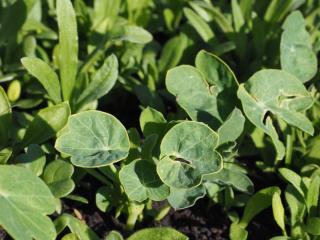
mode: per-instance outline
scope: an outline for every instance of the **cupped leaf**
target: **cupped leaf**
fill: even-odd
[[[215,129],[217,129],[221,124],[227,118],[234,108],[237,101],[235,95],[238,84],[234,75],[230,68],[220,59],[216,56],[204,51],[200,51],[196,58],[196,68],[188,65],[182,65],[169,70],[166,77],[166,86],[169,92],[175,96],[178,103],[188,114],[192,120],[204,122]]]
[[[21,240],[30,240],[35,239],[46,240],[55,239],[56,233],[54,226],[49,217],[45,216],[53,213],[55,209],[55,200],[49,189],[36,175],[26,168],[9,165],[3,166],[2,164],[0,167],[0,224],[14,239]]]
[[[129,148],[129,138],[125,128],[115,117],[107,113],[92,110],[73,115],[70,117],[66,126],[60,133],[55,145],[56,149],[61,152],[71,156],[71,161],[74,165],[82,167],[100,167],[112,164],[125,158],[128,156]]]
[[[165,227],[160,227],[156,228],[149,228],[141,230],[135,233],[128,238],[128,240],[175,240],[188,240],[189,238],[181,233],[171,228]]]
[[[158,163],[157,168],[157,172],[164,183],[171,187],[178,188],[189,188],[197,186],[201,183],[203,175],[213,173],[219,171],[222,167],[222,156],[214,149],[217,147],[219,139],[217,133],[215,132],[206,125],[198,122],[187,121],[178,124],[173,127],[167,132],[162,141],[160,146],[161,154],[161,159]]]
[[[119,232],[115,231],[110,231],[106,237],[105,240],[123,240],[123,238],[121,234]]]
[[[285,212],[281,199],[280,194],[279,192],[275,192],[272,197],[272,205],[273,215],[276,222],[286,236],[285,221]]]
[[[104,63],[95,73],[92,80],[89,84],[84,90],[81,94],[78,99],[78,105],[82,106],[83,105],[91,102],[100,98],[108,93],[112,88],[116,82],[116,81],[118,77],[118,61],[115,55],[111,55],[105,59]]]
[[[287,17],[283,25],[284,32],[282,33],[280,47],[280,55],[281,65],[282,69],[294,75],[303,82],[309,81],[310,79],[314,77],[318,70],[317,63],[317,58],[312,46],[311,42],[311,38],[309,34],[306,29],[305,19],[304,19],[302,14],[298,11],[294,11]]]
[[[61,84],[63,99],[65,100],[69,100],[73,91],[76,79],[78,64],[78,37],[76,17],[72,4],[70,0],[57,0],[56,7],[57,19],[59,30],[59,65]]]
[[[303,184],[302,179],[299,174],[298,174],[291,170],[287,168],[281,168],[280,167],[279,172],[284,179],[293,185],[296,190],[300,193],[302,197],[305,197],[305,194],[303,190]]]
[[[10,103],[8,98],[3,88],[0,85],[0,147],[6,147],[7,143],[8,143],[10,135],[12,123],[12,112]]]
[[[173,208],[176,209],[182,209],[190,207],[194,205],[198,199],[202,198],[205,196],[206,192],[204,185],[200,185],[193,188],[185,189],[170,188],[170,194],[168,197],[168,201]]]
[[[147,107],[141,112],[140,119],[140,127],[145,137],[147,137],[152,134],[157,134],[161,138],[163,134],[167,124],[167,122],[162,113],[151,107]]]
[[[71,177],[72,177],[74,170],[73,166],[69,163],[62,160],[57,159],[49,163],[46,167],[42,178],[46,183],[55,197],[60,198],[66,196],[70,193],[71,193],[75,186],[75,185]]]
[[[59,79],[57,75],[54,71],[47,63],[42,60],[38,58],[32,57],[25,57],[20,60],[29,73],[38,79],[38,80],[46,90],[47,91],[49,96],[54,102],[54,103],[58,103],[62,101],[61,95],[61,91],[60,86]]]
[[[33,172],[38,176],[42,174],[44,167],[46,163],[46,158],[45,154],[39,145],[33,144],[32,144],[28,146],[26,153],[19,155],[16,160],[18,164],[23,166],[29,169]]]
[[[282,159],[284,155],[285,151],[283,144],[280,140],[273,124],[273,119],[271,115],[278,117],[289,124],[302,130],[311,135],[315,132],[311,122],[302,112],[311,107],[313,103],[313,99],[300,80],[293,75],[284,71],[272,69],[268,70],[262,70],[256,73],[245,83],[240,85],[238,91],[238,98],[241,100],[243,108],[245,114],[252,123],[271,137],[277,151],[277,159]]]
[[[27,146],[30,144],[40,144],[54,136],[60,130],[64,127],[67,122],[68,118],[70,115],[70,108],[68,103],[64,102],[59,104],[45,108],[39,111],[34,118],[28,127],[25,134],[21,144],[21,148]]]
[[[119,177],[120,181],[123,186],[126,193],[130,199],[136,201],[141,202],[149,198],[155,201],[161,201],[165,199],[169,194],[169,187],[162,182],[157,174],[156,169],[156,165],[150,161],[142,160],[138,159],[133,161],[129,164],[123,167],[122,168],[119,173]]]

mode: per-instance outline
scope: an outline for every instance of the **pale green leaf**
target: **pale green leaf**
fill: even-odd
[[[286,233],[285,226],[285,213],[283,205],[281,199],[280,194],[279,192],[275,192],[272,197],[272,205],[273,215],[276,222],[283,232]]]
[[[71,117],[70,117],[66,126],[60,133],[55,145],[56,149],[61,152],[71,156],[71,161],[74,165],[82,167],[102,167],[120,161],[128,156],[129,148],[129,139],[125,128],[115,117],[107,113],[92,110],[72,115]]]
[[[190,239],[186,236],[171,228],[165,227],[159,227],[157,228],[149,228],[141,230],[135,233],[128,238],[128,240],[186,240]]]
[[[188,65],[184,65],[176,67],[168,71],[166,78],[166,86],[169,92],[175,96],[178,103],[188,114],[192,120],[201,121],[216,129],[220,126],[223,121],[227,118],[234,108],[236,102],[238,101],[235,94],[238,86],[237,80],[229,67],[220,59],[214,55],[204,51],[200,51],[197,55],[196,60],[196,68]]]
[[[284,32],[282,33],[280,47],[280,53],[281,65],[282,69],[293,74],[294,75],[303,82],[308,81],[314,77],[318,70],[317,57],[313,49],[311,42],[311,38],[309,34],[306,29],[305,21],[300,11],[295,11],[290,14],[286,19],[283,25]]]
[[[306,226],[304,228],[305,231],[312,235],[314,235],[319,236],[320,234],[320,218],[318,217],[311,217],[313,218],[308,218]]]
[[[56,135],[56,133],[64,127],[67,122],[68,118],[70,115],[70,109],[68,103],[64,102],[59,104],[45,108],[39,111],[34,118],[30,124],[27,128],[23,139],[21,144],[23,148],[24,147],[32,143],[36,144],[40,144]]]
[[[256,73],[245,83],[240,85],[237,94],[242,103],[244,113],[253,124],[261,129],[271,137],[277,151],[277,159],[282,159],[285,151],[283,144],[279,139],[278,135],[272,121],[273,121],[271,114],[283,120],[289,124],[302,130],[311,135],[315,132],[310,121],[302,112],[311,107],[313,103],[313,99],[300,80],[293,75],[284,71],[271,69],[268,70],[262,70]]]
[[[56,159],[48,164],[45,169],[44,173],[42,177],[50,189],[53,194],[56,198],[60,198],[66,196],[73,191],[75,185],[71,177],[72,177],[74,170],[73,166],[69,163],[62,160]]]
[[[57,0],[56,8],[57,14],[57,18],[59,30],[59,65],[61,85],[63,98],[65,100],[70,100],[71,94],[72,94],[76,79],[78,64],[78,35],[76,17],[72,4],[70,0]]]
[[[141,202],[149,198],[150,199],[156,201],[161,201],[165,199],[169,194],[169,187],[162,183],[156,171],[156,165],[150,161],[142,160],[138,159],[123,167],[122,168],[119,173],[119,178],[122,185],[126,193],[130,199],[139,202]]]
[[[15,240],[30,240],[34,239],[39,240],[54,240],[56,237],[56,232],[54,226],[49,217],[45,216],[53,213],[55,209],[55,200],[48,187],[32,172],[26,168],[9,165],[0,165],[0,224]]]
[[[205,124],[197,122],[190,122],[186,121],[178,124],[173,127],[167,132],[162,141],[160,149],[161,151],[161,159],[158,163],[157,167],[157,171],[162,181],[171,187],[178,188],[189,188],[197,186],[201,183],[203,175],[213,173],[219,171],[222,167],[222,157],[215,149],[218,144],[218,135]]]
[[[229,169],[225,168],[223,169],[217,173],[215,173],[204,176],[204,180],[209,181],[214,183],[218,183],[222,185],[230,186],[235,189],[242,192],[252,193],[253,191],[253,184],[251,180],[244,174],[238,171],[236,171]]]
[[[38,79],[38,80],[46,90],[47,91],[49,96],[53,101],[54,103],[58,103],[61,102],[61,91],[60,86],[59,79],[57,75],[54,71],[47,63],[42,60],[38,58],[32,57],[25,57],[21,59],[21,61],[23,65],[31,75]]]
[[[190,23],[193,27],[198,33],[205,42],[208,42],[214,38],[214,33],[208,24],[192,10],[188,8],[184,8],[183,10],[186,17]]]
[[[42,174],[44,167],[46,163],[46,157],[40,146],[35,144],[32,144],[28,146],[26,153],[19,155],[16,160],[18,164],[23,166],[31,170],[35,175],[39,176]]]
[[[105,240],[123,240],[123,238],[121,234],[119,232],[115,231],[110,231],[106,237],[105,236]]]
[[[193,188],[186,189],[170,188],[170,194],[168,197],[168,201],[173,208],[176,209],[181,209],[188,208],[194,205],[198,199],[202,198],[205,196],[206,192],[205,188],[202,184]]]
[[[80,95],[77,101],[78,101],[78,105],[81,106],[91,102],[95,100],[97,100],[108,93],[112,88],[115,84],[118,77],[118,61],[115,55],[110,55],[110,56],[106,58],[103,65],[94,73],[92,81],[89,84],[83,91]]]

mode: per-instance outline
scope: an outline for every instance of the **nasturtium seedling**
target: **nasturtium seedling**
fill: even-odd
[[[160,146],[161,158],[157,165],[157,171],[162,181],[170,187],[179,188],[189,188],[197,186],[201,183],[203,175],[213,173],[219,171],[222,167],[222,156],[214,149],[217,147],[219,140],[218,134],[206,125],[199,122],[187,121],[178,124],[173,127],[167,132],[162,141]]]
[[[56,231],[52,222],[49,217],[45,216],[53,213],[55,209],[55,199],[46,184],[42,181],[32,172],[30,170],[20,166],[4,165],[0,165],[0,224],[14,239],[21,240],[30,240],[34,239],[39,240],[54,240],[56,237]]]
[[[162,182],[157,174],[156,169],[156,165],[151,161],[138,159],[133,161],[129,164],[125,166],[120,170],[119,175],[120,181],[123,186],[126,193],[130,199],[136,201],[141,202],[149,198],[150,199],[156,201],[160,201],[165,200],[169,193],[169,187]]]
[[[185,65],[178,66],[168,71],[166,78],[166,86],[169,92],[175,96],[178,103],[188,114],[192,120],[203,122],[212,127],[216,130],[221,124],[227,118],[234,108],[237,102],[236,95],[238,84],[234,74],[232,71],[221,59],[214,55],[204,51],[200,51],[196,57],[196,67]]]
[[[75,165],[81,167],[86,167],[90,168],[106,166],[126,158],[129,152],[129,138],[126,130],[119,120],[110,114],[93,110],[71,115],[65,128],[61,130],[55,144],[56,149],[60,152],[71,156],[71,162]]]
[[[271,116],[273,115],[283,120],[290,125],[296,127],[313,136],[314,130],[311,121],[302,113],[313,105],[313,98],[301,81],[291,74],[281,70],[269,69],[267,70],[262,70],[256,73],[246,82],[240,85],[237,93],[240,100],[241,100],[244,112],[248,119],[256,126],[262,130],[271,137],[277,152],[277,160],[284,158],[285,150],[283,143],[279,140],[279,137],[273,123],[274,118]]]
[[[280,55],[281,65],[282,69],[293,74],[294,75],[303,82],[306,82],[313,78],[317,72],[318,68],[317,65],[317,57],[313,49],[312,44],[310,40],[310,36],[306,29],[305,20],[302,14],[298,11],[294,11],[287,17],[282,27],[284,30],[281,37],[280,51]]]

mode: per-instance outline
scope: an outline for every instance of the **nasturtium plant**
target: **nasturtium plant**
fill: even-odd
[[[171,228],[168,228],[165,227],[161,228],[150,228],[141,230],[135,233],[128,238],[128,240],[156,240],[161,239],[180,240],[188,240],[189,238],[183,234],[182,234],[175,230]]]
[[[300,80],[293,75],[282,70],[270,69],[265,70],[261,70],[249,78],[249,80],[239,86],[238,92],[238,96],[241,101],[244,112],[247,117],[254,125],[262,130],[271,137],[277,152],[276,158],[279,160],[283,158],[285,153],[285,148],[283,144],[280,140],[274,123],[276,116],[290,125],[303,131],[310,135],[314,135],[314,129],[310,120],[305,115],[303,112],[311,107],[313,103],[313,98]]]
[[[169,193],[169,187],[164,184],[160,179],[157,174],[156,170],[156,166],[153,162],[146,160],[138,159],[133,161],[129,164],[123,167],[119,173],[119,177],[120,181],[124,188],[129,198],[135,201],[141,202],[149,198],[150,200],[158,201],[165,200]]]
[[[162,181],[169,186],[175,188],[191,188],[201,184],[203,176],[221,170],[222,166],[222,156],[214,149],[217,147],[219,140],[218,134],[209,127],[203,123],[191,121],[186,121],[175,125],[169,130],[163,138],[160,148],[160,160],[157,164],[157,171]]]
[[[216,130],[229,115],[232,111],[237,103],[236,93],[238,85],[235,75],[232,71],[221,59],[214,55],[204,51],[200,51],[196,57],[196,67],[185,65],[178,66],[168,71],[166,78],[166,86],[169,92],[175,96],[178,103],[188,114],[192,120],[203,122],[207,124]]]
[[[93,168],[96,167],[101,167],[109,165],[124,159],[128,156],[129,150],[129,140],[127,132],[123,125],[113,116],[107,113],[92,110],[72,115],[69,119],[67,124],[61,131],[58,138],[57,138],[55,146],[57,150],[71,157],[71,162],[76,166]]]
[[[21,240],[26,239],[30,240],[33,239],[54,240],[56,236],[56,231],[51,220],[47,215],[52,214],[55,210],[55,199],[46,184],[42,181],[30,170],[20,166],[16,166],[8,165],[4,166],[0,165],[0,224],[14,239]]]

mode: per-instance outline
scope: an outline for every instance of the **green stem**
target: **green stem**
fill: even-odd
[[[295,136],[295,133],[293,129],[290,129],[288,134],[286,136],[286,149],[285,164],[286,166],[290,166],[292,161],[293,145],[294,140]]]
[[[113,184],[104,176],[93,169],[86,169],[87,172],[94,177],[103,183],[109,186],[113,186]]]

